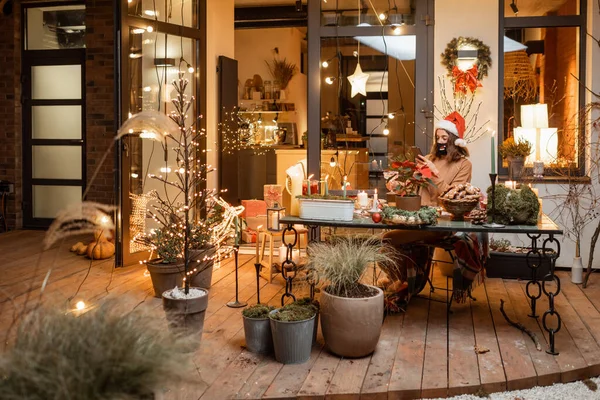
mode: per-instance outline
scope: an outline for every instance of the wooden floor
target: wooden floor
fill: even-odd
[[[453,306],[453,313],[448,317],[445,304],[434,300],[445,300],[446,293],[437,289],[430,299],[414,298],[406,314],[389,316],[385,320],[377,349],[372,356],[360,359],[341,359],[326,352],[321,334],[308,362],[300,365],[283,365],[268,357],[257,356],[245,350],[240,310],[224,306],[235,297],[234,264],[228,260],[215,270],[201,346],[194,356],[199,383],[164,390],[165,398],[182,399],[271,399],[294,398],[361,399],[395,399],[450,396],[463,393],[492,392],[565,382],[600,375],[600,277],[593,275],[587,290],[571,284],[567,274],[561,273],[562,293],[554,300],[564,322],[555,342],[560,353],[557,357],[537,350],[530,339],[506,322],[499,311],[500,299],[504,299],[507,314],[536,333],[545,347],[547,339],[540,328],[541,321],[529,317],[523,282],[497,279],[489,279],[472,293],[477,300]],[[91,307],[111,298],[132,307],[141,307],[155,313],[164,322],[160,300],[152,297],[151,282],[142,265],[113,270],[111,260],[92,263],[67,251],[67,244],[41,254],[40,243],[44,232],[18,231],[0,235],[0,252],[4,259],[0,271],[0,334],[5,335],[17,310],[21,311],[24,305],[38,302],[43,281],[51,270],[42,298],[43,303],[73,307],[80,299]],[[252,256],[241,255],[239,272],[240,299],[252,303],[256,302],[256,283]],[[261,301],[278,305],[283,291],[283,280],[279,277],[269,284],[261,277]],[[447,285],[445,277],[435,276],[435,286]],[[538,309],[540,315],[548,306],[542,298]]]

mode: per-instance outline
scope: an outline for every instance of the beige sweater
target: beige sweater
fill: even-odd
[[[436,186],[430,185],[428,187],[421,190],[422,205],[434,206],[438,206],[438,196],[452,186],[462,183],[468,183],[471,181],[472,169],[472,164],[466,157],[457,162],[449,162],[445,159],[437,159],[433,162],[439,172],[437,177],[433,177],[431,178]],[[429,154],[426,158],[430,158]]]

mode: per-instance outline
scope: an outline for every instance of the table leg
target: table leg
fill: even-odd
[[[542,254],[541,249],[538,248],[538,240],[541,235],[539,234],[530,234],[526,235],[532,240],[531,248],[526,257],[527,266],[531,269],[531,279],[526,286],[526,293],[530,300],[531,312],[530,317],[537,318],[536,311],[536,306],[537,300],[541,297],[542,291],[541,285],[537,278],[537,270],[542,263]],[[532,290],[533,286],[537,289],[537,293],[533,295]]]
[[[560,294],[561,286],[559,277],[555,273],[555,267],[556,261],[560,254],[560,243],[551,233],[548,238],[544,240],[542,250],[543,256],[550,258],[550,271],[544,278],[542,285],[543,293],[548,297],[549,305],[549,309],[545,311],[542,317],[542,322],[543,328],[549,333],[549,348],[546,352],[553,355],[557,355],[560,353],[555,350],[555,334],[560,331],[562,323],[560,315],[554,305],[554,298]],[[556,316],[555,327],[553,328],[548,327],[547,320],[547,316]],[[548,291],[546,287],[546,282],[555,282],[555,292]],[[553,253],[549,252],[552,248],[552,244],[557,247]]]
[[[282,306],[283,306],[287,297],[291,297],[295,302],[296,298],[292,293],[292,288],[293,280],[297,273],[297,266],[292,257],[293,253],[293,250],[297,243],[298,239],[298,233],[292,224],[288,224],[286,228],[283,230],[282,237],[282,244],[286,246],[286,259],[282,263],[281,268],[283,277],[286,283],[285,293],[282,295],[281,302]],[[292,242],[286,242],[286,233],[292,232],[294,238]],[[291,266],[291,270],[292,270],[294,274],[288,273],[287,269],[288,265]]]

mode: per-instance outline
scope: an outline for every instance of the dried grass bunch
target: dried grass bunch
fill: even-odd
[[[69,399],[73,400],[134,399],[152,399],[155,391],[168,384],[189,379],[189,370],[185,367],[189,359],[185,353],[185,342],[174,338],[166,328],[156,323],[156,319],[139,311],[125,313],[117,312],[116,303],[109,302],[80,316],[52,310],[39,309],[26,317],[19,328],[15,345],[0,357],[0,397],[7,400],[28,399]]]
[[[296,64],[291,63],[287,62],[286,58],[279,60],[275,58],[270,65],[268,61],[265,61],[268,67],[271,74],[275,80],[279,81],[281,90],[285,90],[289,83],[295,74],[297,70]]]
[[[369,266],[373,263],[379,264],[394,263],[396,255],[394,249],[389,245],[382,242],[381,238],[374,236],[352,236],[348,237],[333,237],[330,243],[317,243],[310,246],[308,254],[309,266],[317,272],[320,281],[327,285],[327,293],[341,297],[351,297],[361,285],[360,281]]]

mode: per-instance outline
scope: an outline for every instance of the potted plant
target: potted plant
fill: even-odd
[[[532,145],[529,141],[522,139],[515,141],[513,137],[509,137],[501,144],[499,150],[503,157],[506,158],[509,163],[509,180],[517,180],[521,177],[526,157],[530,155],[532,151]]]
[[[343,357],[362,357],[372,353],[376,347],[380,336],[384,313],[384,298],[383,291],[377,287],[360,283],[370,264],[392,262],[392,248],[383,244],[379,238],[374,237],[336,237],[329,243],[317,243],[311,245],[308,255],[308,264],[314,269],[323,285],[320,299],[321,307],[320,311],[321,327],[326,346],[332,352]]]
[[[244,309],[242,312],[244,327],[246,346],[249,351],[260,354],[269,354],[273,352],[273,342],[269,318],[269,313],[274,310],[274,307],[262,304],[257,304]]]
[[[431,179],[427,176],[427,172],[422,169],[416,162],[411,160],[406,155],[401,155],[391,160],[390,167],[386,174],[386,188],[395,195],[396,208],[411,211],[418,211],[421,206],[421,198],[418,193],[420,188],[430,185],[435,185]]]
[[[181,71],[172,83],[177,96],[172,100],[173,110],[167,117],[159,112],[147,111],[135,115],[123,124],[118,135],[139,132],[141,137],[160,140],[165,150],[165,163],[167,163],[168,148],[175,152],[175,159],[169,161],[172,173],[167,172],[164,176],[150,175],[150,178],[158,181],[171,191],[168,195],[156,195],[158,205],[149,212],[160,228],[146,239],[154,243],[156,248],[169,249],[169,260],[179,260],[184,268],[182,281],[162,293],[163,305],[170,327],[200,339],[204,321],[204,316],[208,303],[208,292],[206,288],[193,287],[189,278],[199,267],[197,261],[206,261],[197,254],[198,250],[211,252],[211,247],[219,245],[211,237],[211,232],[218,220],[215,209],[216,197],[213,190],[203,188],[207,173],[214,169],[210,166],[201,162],[197,144],[202,141],[205,131],[198,127],[199,118],[193,118],[190,124],[186,123],[188,115],[194,112],[193,108],[194,98],[189,101],[185,95],[189,82]]]
[[[284,100],[286,99],[285,92],[289,83],[293,77],[296,73],[297,69],[296,64],[291,63],[287,62],[286,58],[279,60],[278,58],[274,58],[271,64],[265,60],[265,61],[274,80],[279,83],[280,93],[276,94],[275,93],[276,99],[279,94],[279,99]]]
[[[276,360],[284,364],[297,364],[306,362],[310,357],[314,334],[315,321],[318,309],[315,305],[302,302],[295,302],[272,311],[269,314],[271,328],[275,355]]]
[[[532,249],[528,247],[514,247],[508,239],[498,239],[500,240],[491,239],[489,244],[490,254],[486,267],[486,276],[492,278],[515,279],[522,279],[529,280],[532,276],[532,270],[527,267],[527,253]],[[530,262],[535,263],[539,263],[536,273],[537,278],[541,279],[549,272],[550,266],[550,259],[547,257],[541,257],[541,262],[535,254],[530,257]]]
[[[69,311],[39,308],[24,317],[18,329],[15,342],[0,358],[0,392],[3,399],[68,399],[78,400],[97,399],[153,399],[165,386],[189,380],[193,372],[191,354],[185,352],[186,342],[179,337],[174,338],[161,325],[156,323],[156,318],[139,310],[121,312],[116,301],[109,301],[96,308],[92,308],[79,315],[77,311]]]

